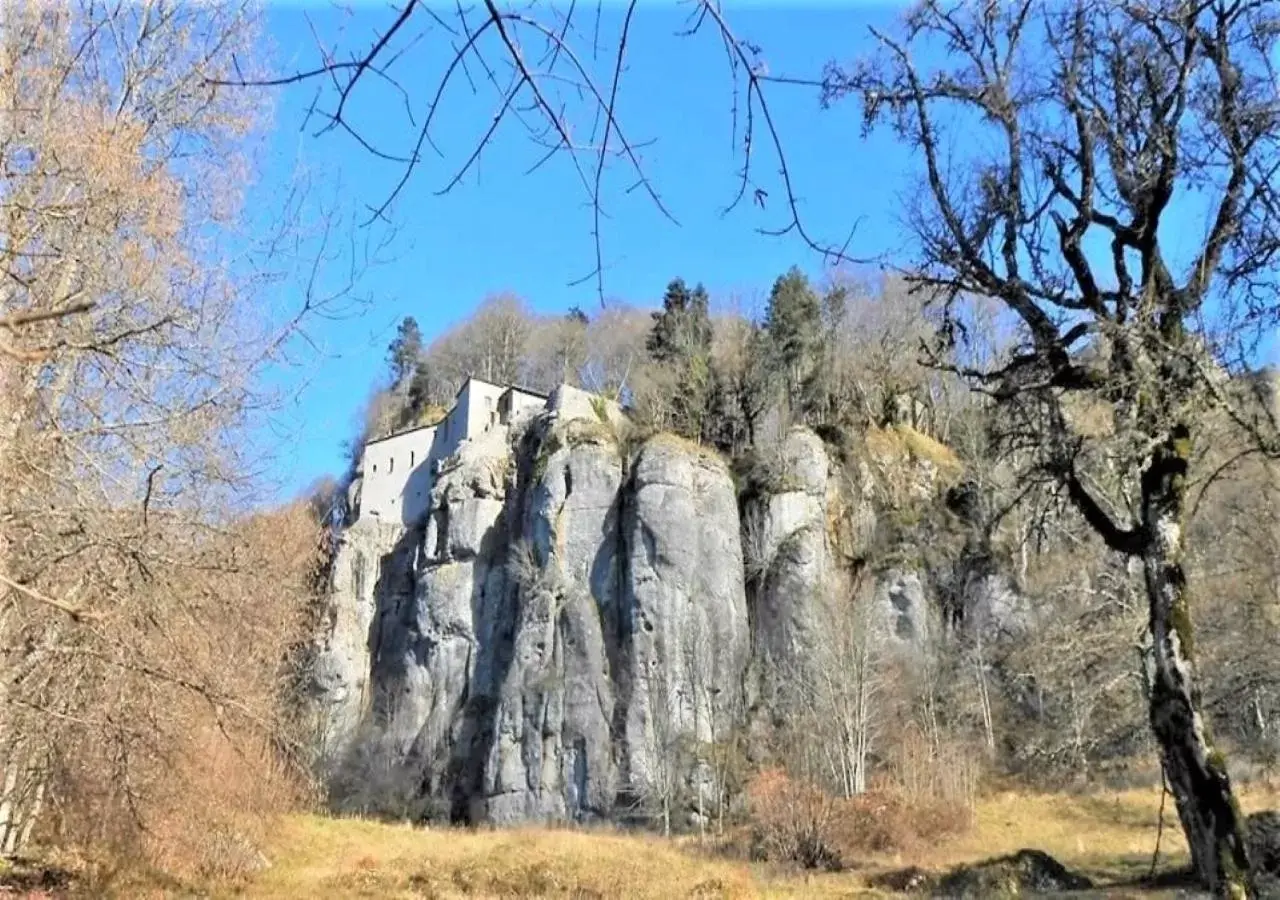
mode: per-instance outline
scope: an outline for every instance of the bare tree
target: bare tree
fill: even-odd
[[[590,320],[586,337],[586,360],[580,377],[582,386],[589,391],[621,400],[627,399],[633,387],[636,373],[647,364],[646,340],[652,327],[652,320],[648,311],[613,304]]]
[[[519,383],[549,392],[562,383],[579,387],[582,370],[587,360],[587,336],[588,324],[585,317],[571,313],[563,316],[552,316],[541,318],[535,323],[526,340]]]
[[[689,766],[688,752],[691,741],[680,717],[683,698],[679,696],[662,660],[653,658],[645,668],[641,678],[645,715],[642,725],[642,752],[645,763],[642,771],[631,771],[631,786],[640,805],[650,817],[660,822],[664,835],[670,836],[674,817],[684,796],[685,781]]]
[[[280,230],[251,241],[242,233],[247,141],[263,123],[251,98],[214,87],[209,79],[233,75],[233,53],[254,60],[255,21],[245,6],[6,4],[0,38],[0,406],[0,765],[0,848],[19,852],[42,812],[78,810],[62,831],[91,839],[123,832],[144,843],[158,839],[157,816],[177,814],[182,770],[207,751],[212,776],[230,738],[244,759],[270,760],[297,750],[283,702],[289,682],[281,663],[304,624],[319,523],[303,510],[253,517],[245,511],[259,501],[253,434],[273,399],[255,378],[267,365],[289,360],[293,337],[309,312],[341,305],[343,291],[327,294],[333,221],[323,216],[317,254],[304,265],[291,248],[316,246],[296,224],[310,212],[299,190],[282,216]],[[302,268],[304,301],[282,313],[269,289]]]
[[[867,579],[856,576],[851,585],[845,577],[832,577],[824,587],[819,606],[821,629],[814,637],[813,651],[802,662],[799,676],[801,688],[793,695],[806,706],[804,720],[811,729],[817,753],[824,759],[830,785],[839,796],[852,797],[867,790],[869,771],[876,743],[884,726],[885,679],[888,670],[872,620]]]
[[[1021,320],[1022,342],[1006,365],[963,370],[979,388],[993,393],[1014,423],[1006,438],[1033,458],[1033,471],[1063,492],[1109,547],[1142,563],[1152,636],[1150,717],[1197,872],[1206,885],[1225,897],[1252,891],[1243,826],[1222,755],[1205,730],[1196,672],[1185,567],[1187,486],[1204,412],[1222,408],[1262,451],[1279,451],[1273,421],[1239,400],[1229,379],[1250,361],[1250,342],[1280,315],[1275,277],[1280,225],[1274,174],[1280,162],[1280,113],[1275,88],[1276,9],[1271,3],[1162,1],[1121,3],[1081,1],[1064,5],[1034,2],[957,6],[925,1],[911,12],[900,37],[878,32],[879,56],[850,68],[829,67],[824,94],[830,103],[852,93],[863,101],[868,125],[887,120],[923,163],[925,187],[909,216],[921,256],[906,278],[946,312],[966,294],[996,298]],[[1106,435],[1087,434],[1071,420],[1069,405],[1078,396],[1115,411]],[[1177,254],[1167,241],[1178,215],[1207,211],[1201,238],[1190,254]],[[950,128],[964,128],[967,147],[981,147],[958,165],[946,157]],[[913,50],[937,41],[950,53],[928,69]],[[961,322],[944,317],[953,337]]]

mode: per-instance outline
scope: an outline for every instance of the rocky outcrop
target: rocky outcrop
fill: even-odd
[[[703,744],[724,736],[742,711],[742,686],[750,645],[735,491],[727,467],[717,456],[673,438],[661,436],[650,440],[638,453],[626,498],[623,532],[625,558],[621,630],[624,672],[623,763],[632,789],[652,790],[682,735]]]
[[[649,796],[672,747],[683,741],[709,741],[728,729],[738,714],[750,645],[735,490],[726,464],[705,450],[660,435],[641,446],[630,466],[619,446],[618,420],[570,395],[557,398],[514,447],[503,429],[466,444],[441,468],[424,522],[406,531],[361,521],[348,529],[334,562],[333,613],[315,668],[319,715],[333,734],[326,756],[330,788],[338,805],[405,815],[502,822],[611,816],[619,803]]]
[[[542,423],[521,504],[519,526],[507,563],[513,593],[509,607],[514,626],[511,656],[496,687],[493,735],[480,777],[484,819],[501,822],[529,819],[585,819],[609,814],[618,789],[611,732],[615,706],[621,584],[619,537],[623,468],[615,437],[599,423],[558,417]]]
[[[797,428],[788,434],[780,449],[774,488],[751,499],[744,511],[744,532],[753,582],[755,667],[761,702],[766,709],[779,709],[786,704],[788,686],[803,683],[813,652],[814,631],[820,626],[820,604],[832,558],[828,530],[829,459],[822,441],[812,432]]]
[[[335,765],[349,750],[369,706],[372,672],[371,635],[381,627],[380,598],[403,591],[405,576],[410,575],[412,553],[403,549],[406,536],[402,528],[369,520],[352,525],[343,532],[332,566],[330,591],[327,596],[315,659],[311,669],[313,709],[316,719],[316,749],[325,768]]]
[[[441,815],[450,808],[451,791],[461,769],[453,757],[465,722],[463,708],[489,679],[485,667],[500,637],[506,587],[503,546],[509,459],[504,435],[496,433],[485,440],[465,444],[437,476],[428,518],[407,529],[362,517],[347,529],[334,561],[332,607],[358,611],[339,616],[318,656],[317,672],[343,672],[342,686],[358,684],[360,701],[343,700],[340,716],[329,717],[341,739],[331,741],[325,760],[330,789],[340,806],[416,816]],[[334,676],[319,686],[324,706],[332,707]]]
[[[944,449],[905,426],[874,431],[863,458],[836,457],[820,437],[800,427],[786,435],[769,467],[769,479],[741,495],[727,463],[712,451],[664,434],[636,443],[616,406],[564,387],[517,435],[497,426],[441,464],[423,520],[405,528],[360,519],[345,530],[334,562],[328,622],[317,655],[314,683],[325,773],[337,806],[415,817],[498,822],[598,819],[659,802],[670,816],[673,796],[702,795],[716,776],[695,751],[724,740],[738,728],[784,722],[791,697],[844,651],[822,638],[833,631],[833,615],[856,616],[839,629],[865,629],[878,661],[888,649],[908,662],[928,652],[940,629],[934,578],[899,558],[875,559],[887,508],[937,495],[936,479],[954,465]],[[988,619],[1016,620],[1016,596],[986,570],[962,590]],[[902,471],[909,476],[902,491],[885,480]]]

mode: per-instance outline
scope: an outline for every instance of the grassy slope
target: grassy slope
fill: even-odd
[[[875,859],[859,870],[831,875],[805,875],[714,857],[699,848],[695,839],[671,843],[656,837],[548,829],[467,832],[301,816],[284,820],[273,843],[273,865],[235,893],[244,896],[265,898],[378,897],[505,897],[524,896],[599,897],[801,897],[876,896],[864,887],[868,874],[910,864],[938,869],[1027,847],[1038,847],[1105,883],[1117,884],[1146,874],[1154,844],[1159,791],[1131,791],[1077,796],[1001,793],[982,800],[972,832],[916,855]],[[1167,807],[1162,868],[1184,865],[1185,851],[1170,802]],[[1245,810],[1275,807],[1280,799],[1275,792],[1256,789],[1245,794]],[[1115,896],[1134,895],[1126,889]]]

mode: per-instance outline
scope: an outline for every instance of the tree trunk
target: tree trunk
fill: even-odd
[[[1233,793],[1223,755],[1214,748],[1201,711],[1200,693],[1195,678],[1194,651],[1187,584],[1182,565],[1185,476],[1190,448],[1189,431],[1179,427],[1155,455],[1142,480],[1143,523],[1147,541],[1142,557],[1149,607],[1152,644],[1150,683],[1150,718],[1195,868],[1204,885],[1221,897],[1250,897],[1254,895],[1245,842],[1244,820]]]
[[[982,649],[981,634],[977,637],[974,660],[975,671],[984,730],[985,741],[988,757],[994,759],[996,750],[992,712],[989,691],[985,671],[986,667]]]

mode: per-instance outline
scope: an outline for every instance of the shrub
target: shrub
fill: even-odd
[[[834,869],[840,867],[840,854],[835,845],[835,802],[817,786],[793,779],[780,769],[770,769],[757,774],[749,783],[747,789],[748,803],[752,824],[753,855],[764,859],[797,863],[806,868]]]
[[[891,789],[902,795],[910,806],[925,808],[949,808],[964,816],[967,826],[975,808],[978,783],[982,773],[981,763],[982,752],[961,741],[942,739],[932,741],[916,727],[910,726],[894,741],[887,768]]]
[[[888,787],[870,791],[839,803],[834,836],[837,845],[846,859],[856,855],[910,851],[933,843],[941,838],[967,830],[971,817],[967,808],[953,802],[934,799],[911,800],[899,790]]]
[[[289,668],[305,656],[293,653],[309,639],[318,557],[319,526],[304,503],[237,520],[214,535],[176,527],[164,519],[152,522],[147,538],[153,576],[124,581],[110,614],[75,634],[77,654],[61,661],[77,676],[76,693],[64,692],[53,700],[74,714],[44,717],[29,733],[41,736],[49,747],[40,770],[46,801],[31,841],[81,856],[108,871],[160,871],[180,878],[241,879],[265,864],[262,851],[276,815],[312,800],[304,747],[308,721],[298,710],[296,691],[302,676]]]
[[[806,868],[836,869],[861,856],[908,851],[932,844],[940,839],[966,830],[972,825],[973,796],[944,796],[928,793],[913,795],[888,779],[870,791],[848,799],[833,797],[814,784],[793,778],[780,769],[768,769],[757,774],[747,786],[753,856],[773,861],[796,863]]]

